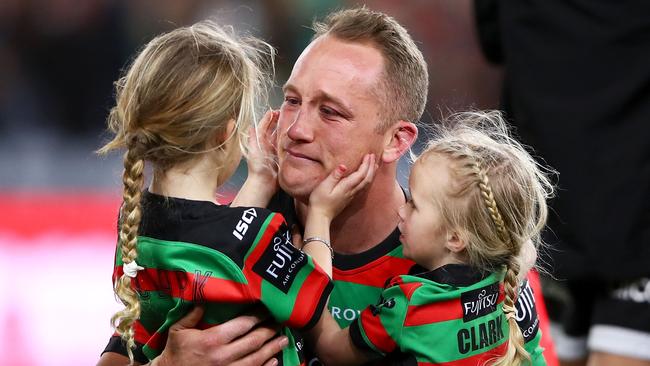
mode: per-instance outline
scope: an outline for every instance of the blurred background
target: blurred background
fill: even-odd
[[[156,34],[209,17],[262,38],[278,48],[276,84],[282,86],[294,62],[311,37],[310,22],[332,10],[360,4],[356,1],[332,0],[252,0],[248,1],[186,0],[1,0],[0,5],[0,353],[3,365],[86,365],[95,363],[111,333],[109,318],[119,306],[113,297],[111,279],[117,211],[121,196],[121,157],[116,155],[100,158],[93,152],[106,140],[105,119],[113,102],[113,84],[136,51]],[[481,55],[475,30],[471,0],[425,0],[402,2],[378,0],[367,2],[367,6],[390,14],[407,28],[423,52],[428,63],[430,79],[429,102],[423,121],[426,125],[454,110],[499,107],[502,71],[488,64]],[[240,169],[223,193],[226,198],[241,184],[244,170]],[[406,182],[408,163],[401,164],[400,180]],[[281,94],[277,87],[273,108],[280,106]]]

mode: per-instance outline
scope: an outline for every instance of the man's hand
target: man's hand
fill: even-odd
[[[266,319],[262,315],[247,315],[238,317],[224,323],[205,330],[193,329],[203,316],[204,309],[197,307],[170,328],[165,350],[148,365],[153,366],[167,366],[202,365],[219,366],[224,365],[247,366],[273,366],[279,363],[273,356],[289,344],[286,336],[274,337],[279,332],[277,328],[258,325]],[[128,364],[128,358],[118,353],[106,352],[102,356],[97,366],[123,366]]]
[[[270,366],[275,365],[279,362],[272,357],[283,349],[288,343],[288,339],[284,336],[272,339],[277,334],[278,329],[258,325],[266,319],[260,315],[247,315],[238,317],[217,326],[203,330],[193,329],[202,317],[204,310],[198,306],[170,328],[166,346],[162,354],[152,362],[151,366],[214,365],[222,365],[245,366],[261,365]]]
[[[272,357],[288,344],[288,339],[284,336],[272,339],[277,334],[278,329],[267,327],[257,327],[265,318],[258,315],[246,315],[235,318],[217,326],[203,330],[193,329],[199,321],[203,315],[203,308],[197,307],[170,328],[165,351],[152,362],[152,366],[226,365],[243,366],[263,365],[268,366],[277,365],[278,361]]]

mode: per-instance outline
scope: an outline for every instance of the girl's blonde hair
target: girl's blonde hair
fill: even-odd
[[[518,258],[522,246],[530,239],[538,248],[541,243],[540,233],[545,225],[547,217],[547,207],[546,200],[552,196],[554,189],[548,177],[552,171],[539,165],[520,143],[511,137],[504,119],[498,111],[470,112],[456,114],[436,128],[435,135],[417,161],[416,165],[435,155],[445,157],[449,163],[452,182],[448,188],[443,202],[439,203],[446,226],[458,232],[466,244],[466,256],[469,264],[486,271],[499,271],[505,267],[503,310],[508,321],[510,331],[507,350],[504,356],[495,361],[494,365],[518,365],[530,357],[523,346],[523,337],[515,318],[515,304],[518,288],[518,276],[520,269]]]
[[[270,74],[273,69],[274,48],[258,39],[237,37],[231,28],[223,28],[210,21],[204,21],[188,27],[180,28],[156,37],[145,46],[122,77],[116,83],[116,106],[112,108],[108,117],[108,129],[115,134],[114,138],[97,151],[101,154],[124,147],[123,202],[120,213],[119,247],[124,265],[133,262],[137,257],[137,238],[141,215],[141,194],[144,183],[144,162],[151,161],[155,173],[163,172],[168,168],[213,150],[220,165],[229,156],[226,147],[241,148],[246,154],[247,131],[256,119],[256,107],[261,98],[265,98],[271,79]],[[112,317],[113,326],[126,342],[130,360],[133,361],[134,335],[133,324],[140,316],[140,306],[138,296],[132,285],[131,278],[123,274],[115,283],[114,290],[126,307]],[[228,122],[235,119],[235,129],[226,137]],[[232,138],[237,138],[238,144],[225,144]],[[216,138],[225,137],[215,146]]]

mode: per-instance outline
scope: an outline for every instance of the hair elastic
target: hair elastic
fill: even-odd
[[[131,261],[131,262],[123,264],[123,271],[125,275],[129,277],[134,278],[137,276],[137,271],[142,270],[145,268],[140,266],[136,263],[136,261],[135,260]]]

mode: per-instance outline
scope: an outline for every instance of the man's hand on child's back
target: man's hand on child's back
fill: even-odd
[[[288,339],[284,336],[276,337],[279,327],[259,326],[268,316],[257,314],[240,316],[224,323],[204,330],[194,329],[203,315],[204,310],[198,306],[170,328],[166,346],[161,355],[151,362],[151,366],[218,365],[250,366],[255,365],[273,366],[277,364],[277,360],[272,357],[283,349],[288,343]]]

